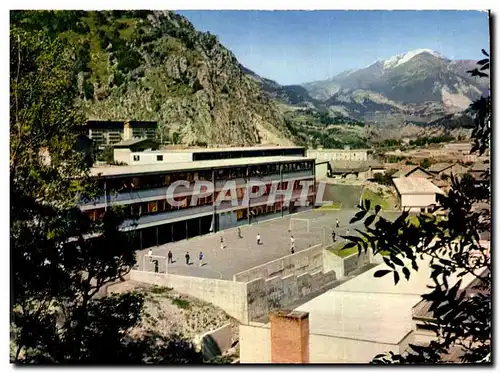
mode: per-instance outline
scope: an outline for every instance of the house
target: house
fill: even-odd
[[[396,173],[392,175],[393,178],[408,177],[418,177],[427,179],[431,179],[434,178],[434,175],[421,167],[417,165],[408,165],[406,166],[402,166]]]
[[[486,172],[489,172],[490,168],[490,164],[488,163],[476,162],[478,163],[475,163],[470,167],[469,172],[476,180],[480,181],[484,181]]]
[[[426,178],[420,177],[415,177],[404,177],[394,178],[393,181],[397,191],[401,209],[408,209],[412,212],[432,212],[437,203],[436,196],[438,194],[444,194],[444,192]]]
[[[349,179],[368,180],[373,178],[376,173],[385,173],[384,165],[379,162],[375,160],[370,160],[366,161],[330,161],[330,177],[340,179]]]
[[[427,168],[427,171],[432,173],[436,175],[437,177],[441,179],[445,176],[450,177],[452,173],[455,176],[462,175],[468,172],[467,168],[457,163],[436,163]]]

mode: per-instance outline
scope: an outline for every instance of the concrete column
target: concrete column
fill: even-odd
[[[282,172],[283,166],[283,164],[280,164],[279,166],[280,184],[280,188],[282,188],[283,176]],[[282,199],[280,208],[281,216],[282,218],[283,216],[283,205],[284,197],[281,193],[281,197]]]
[[[284,310],[275,312],[270,315],[271,325],[271,362],[276,363],[309,364],[309,314],[306,312]]]
[[[212,183],[213,187],[212,206],[213,210],[212,213],[212,220],[213,228],[212,232],[214,233],[217,232],[216,215],[216,209],[215,202],[216,194],[215,189],[216,191],[216,185],[215,170],[212,170]]]
[[[316,163],[314,159],[313,161],[313,165],[312,169],[313,173],[313,204],[312,208],[313,210],[316,204]]]

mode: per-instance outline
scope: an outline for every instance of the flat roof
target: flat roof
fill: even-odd
[[[104,120],[88,119],[86,124],[81,127],[86,128],[123,128],[127,122],[130,126],[135,127],[139,127],[154,128],[157,126],[157,122],[153,121],[148,121],[126,120]]]
[[[397,345],[412,331],[413,325],[411,311],[413,306],[421,299],[420,295],[402,297],[396,294],[380,294],[339,292],[334,288],[298,307],[295,310],[309,313],[309,323],[310,333],[340,338],[344,338]],[[371,282],[375,282],[379,279],[370,279]]]
[[[352,151],[359,152],[373,152],[373,149],[339,149],[331,148],[327,148],[325,149],[308,149],[308,151],[313,152],[354,152]]]
[[[217,152],[232,152],[239,151],[272,150],[300,149],[305,149],[305,147],[297,146],[252,146],[250,147],[232,147],[210,148],[185,148],[181,149],[171,148],[166,148],[157,150],[156,152],[173,153],[194,153]]]
[[[421,177],[408,177],[404,177],[392,178],[396,188],[400,194],[444,194],[444,192],[430,181],[428,179]]]
[[[192,170],[201,169],[222,168],[236,166],[256,165],[260,164],[305,161],[313,161],[315,158],[292,156],[277,156],[273,157],[243,158],[199,161],[187,162],[148,164],[120,166],[108,166],[92,167],[89,173],[93,176],[117,176],[155,173]]]
[[[151,139],[143,138],[133,138],[131,139],[123,140],[120,142],[112,145],[112,147],[117,148],[123,147],[127,147],[139,144],[145,142],[150,142],[155,144],[159,144],[157,142]]]
[[[374,278],[374,272],[388,267],[385,263],[379,265],[328,291],[295,309],[299,311],[309,312],[310,328],[311,333],[383,343],[398,344],[414,329],[412,320],[414,308],[421,300],[421,295],[429,291],[427,286],[433,284],[431,277],[430,258],[416,259],[420,270],[412,271],[408,281],[401,275],[400,281],[395,286],[393,276],[389,274],[380,278]],[[472,274],[466,274],[462,280],[461,289],[467,288],[476,277]],[[448,280],[451,287],[459,280],[453,272]],[[406,259],[402,259],[405,264],[410,262]]]

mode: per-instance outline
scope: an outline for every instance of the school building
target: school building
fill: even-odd
[[[314,184],[315,160],[304,156],[266,156],[267,149],[262,149],[262,156],[181,162],[163,162],[133,165],[93,167],[90,172],[97,180],[103,195],[92,201],[82,201],[80,208],[93,219],[99,218],[107,208],[117,205],[123,206],[128,217],[121,226],[122,230],[131,232],[137,249],[145,248],[185,239],[242,225],[279,217],[309,209],[314,205],[315,188]],[[249,192],[247,183],[258,180],[266,184],[264,196],[250,199],[247,203],[243,203],[245,194]],[[236,186],[237,202],[227,200],[217,206],[216,202],[227,181],[234,181]],[[192,203],[195,182],[200,180],[213,183],[214,189],[211,194],[202,196]],[[278,183],[278,190],[293,188],[291,201],[288,206],[283,203],[284,196],[279,194],[269,203],[272,182]],[[181,206],[172,206],[167,200],[167,188],[177,180],[186,180],[190,186],[179,186],[175,188],[173,196],[176,201],[182,201]],[[304,181],[310,181],[311,186],[307,193],[307,206],[299,206],[298,202]],[[207,155],[220,154],[214,151],[205,151]],[[244,150],[234,149],[239,155]],[[226,198],[230,198],[230,193],[227,189]],[[230,153],[229,149],[223,150]]]

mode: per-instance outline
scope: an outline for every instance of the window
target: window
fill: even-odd
[[[138,155],[134,155],[133,157],[133,161],[140,161],[140,156]]]
[[[163,155],[157,155],[156,160],[159,161],[163,161]]]

